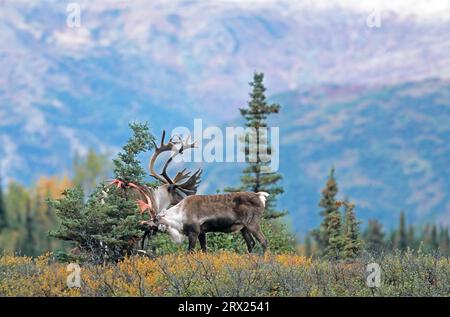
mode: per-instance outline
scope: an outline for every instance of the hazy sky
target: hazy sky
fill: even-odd
[[[252,0],[248,1],[234,0],[226,0],[217,2],[244,3],[243,5],[253,4],[272,5],[275,3],[288,3],[293,6],[301,7],[302,6],[322,8],[334,6],[339,6],[362,11],[370,11],[376,9],[387,11],[393,11],[400,15],[406,16],[411,14],[426,18],[432,17],[433,18],[441,18],[450,19],[450,1],[446,0],[362,0],[286,0],[282,1],[272,0]]]

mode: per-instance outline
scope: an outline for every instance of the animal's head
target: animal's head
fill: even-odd
[[[158,232],[165,232],[167,228],[165,224],[161,223],[158,217],[157,217],[150,220],[141,222],[141,225],[143,225],[145,229],[145,231],[149,232],[149,235],[150,237],[154,235]]]
[[[180,136],[176,135],[170,138],[168,142],[164,144],[165,134],[163,130],[160,146],[155,146],[156,148],[154,153],[151,158],[149,165],[150,174],[162,183],[157,190],[160,200],[161,205],[159,207],[160,210],[179,203],[185,196],[196,194],[202,172],[200,168],[192,174],[184,169],[176,174],[176,175],[173,179],[168,176],[167,172],[167,168],[175,156],[182,154],[184,150],[188,149],[195,148],[195,142],[189,143],[190,137],[184,140]],[[165,163],[161,175],[155,172],[154,165],[159,155],[164,152],[171,152],[171,155]]]
[[[176,205],[177,204],[189,194],[184,193],[176,184],[165,184],[158,186],[158,187],[156,191],[159,198],[160,204],[161,202],[161,207],[159,211],[172,205]]]

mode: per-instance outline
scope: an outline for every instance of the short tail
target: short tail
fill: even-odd
[[[259,192],[257,193],[259,197],[259,198],[265,207],[266,201],[266,197],[270,196],[269,195],[269,193],[265,192]]]

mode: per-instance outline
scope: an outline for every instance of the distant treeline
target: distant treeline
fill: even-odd
[[[405,213],[401,211],[399,223],[394,229],[388,231],[384,229],[382,224],[378,220],[374,219],[369,220],[365,230],[361,233],[362,249],[374,254],[387,253],[410,250],[445,256],[450,256],[450,238],[448,226],[439,226],[435,224],[416,225],[412,224],[407,225],[405,222]],[[309,232],[300,247],[301,253],[308,256],[319,255],[320,249],[312,234]]]
[[[431,224],[422,225],[406,224],[405,212],[401,210],[398,226],[387,234],[381,223],[375,219],[369,220],[365,231],[361,235],[359,228],[361,222],[356,219],[355,206],[347,198],[343,201],[337,200],[338,186],[335,176],[334,168],[332,168],[325,186],[322,191],[322,197],[319,203],[320,213],[323,219],[319,227],[306,235],[305,242],[299,247],[306,256],[314,256],[332,259],[344,259],[355,258],[364,250],[374,254],[393,252],[400,252],[410,250],[446,256],[450,256],[450,239],[448,227]],[[340,210],[344,206],[344,213]]]
[[[46,177],[42,175],[33,185],[25,186],[16,181],[9,181],[5,189],[0,175],[0,252],[13,253],[32,256],[36,256],[48,251],[52,251],[65,248],[64,243],[49,236],[48,232],[58,226],[59,222],[54,210],[48,202],[48,199],[60,198],[63,191],[68,187],[81,186],[87,194],[92,190],[98,181],[104,181],[108,172],[110,165],[107,154],[97,154],[94,150],[90,150],[83,158],[76,156],[74,160],[72,175]]]
[[[35,256],[39,255],[47,251],[53,251],[67,248],[65,243],[49,237],[48,231],[58,227],[59,222],[52,207],[48,204],[47,200],[60,197],[63,190],[77,185],[82,187],[85,193],[89,193],[101,181],[106,179],[110,169],[108,155],[98,154],[91,150],[84,158],[76,157],[73,166],[73,171],[67,176],[40,177],[32,186],[25,186],[15,181],[10,181],[4,189],[0,184],[0,251]],[[450,255],[450,236],[448,227],[431,224],[419,225],[407,224],[405,218],[405,212],[401,212],[397,227],[389,231],[384,229],[382,224],[376,219],[369,220],[362,233],[358,232],[360,221],[356,220],[357,206],[347,201],[341,202],[335,198],[337,191],[337,184],[333,172],[328,179],[327,184],[323,190],[320,204],[323,220],[320,227],[307,234],[304,242],[299,244],[300,253],[310,256],[326,256],[330,258],[351,258],[357,256],[363,249],[372,253],[412,250],[419,250],[429,253],[438,253],[442,255]],[[344,206],[344,212],[339,211]]]
[[[363,235],[364,240],[366,245],[366,249],[374,251],[390,251],[397,250],[404,251],[408,249],[415,250],[421,250],[425,252],[438,253],[445,255],[450,255],[449,243],[450,245],[449,228],[446,226],[438,226],[435,224],[426,224],[421,226],[411,224],[407,225],[405,219],[405,213],[401,211],[398,226],[386,235],[381,224],[378,220],[369,220],[368,226]]]

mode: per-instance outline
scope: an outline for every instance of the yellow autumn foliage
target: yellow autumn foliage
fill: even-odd
[[[42,176],[37,180],[36,187],[36,193],[39,197],[43,197],[55,199],[61,198],[63,190],[73,187],[73,183],[68,176],[59,177],[57,176],[45,177],[47,176]]]
[[[286,266],[311,266],[311,260],[301,256],[293,255],[267,255],[263,257],[256,255],[246,255],[229,252],[221,252],[213,254],[196,253],[192,254],[181,253],[168,255],[154,259],[143,257],[129,257],[116,264],[98,265],[80,265],[81,269],[80,274],[81,288],[70,288],[67,284],[67,278],[71,272],[67,270],[67,264],[53,262],[51,252],[34,259],[30,257],[21,257],[6,255],[0,257],[0,296],[157,296],[178,295],[175,289],[177,283],[183,284],[186,273],[192,278],[192,287],[204,288],[203,282],[208,282],[208,275],[213,275],[217,282],[230,280],[233,271],[239,270],[257,270],[268,263],[275,263],[281,267]],[[193,278],[193,271],[201,278]]]
[[[385,284],[380,289],[369,289],[366,284],[366,262],[334,263],[323,260],[315,260],[294,254],[267,254],[263,256],[252,254],[239,254],[225,251],[216,253],[170,254],[153,259],[139,256],[129,257],[116,264],[96,265],[80,264],[80,287],[68,287],[68,277],[75,272],[68,269],[67,264],[55,262],[50,252],[37,258],[0,255],[0,296],[155,296],[392,296],[405,295],[448,296],[450,261],[444,258],[438,259],[429,256],[411,257],[406,261],[401,262],[396,257],[386,257],[380,265],[383,269],[383,280]]]

